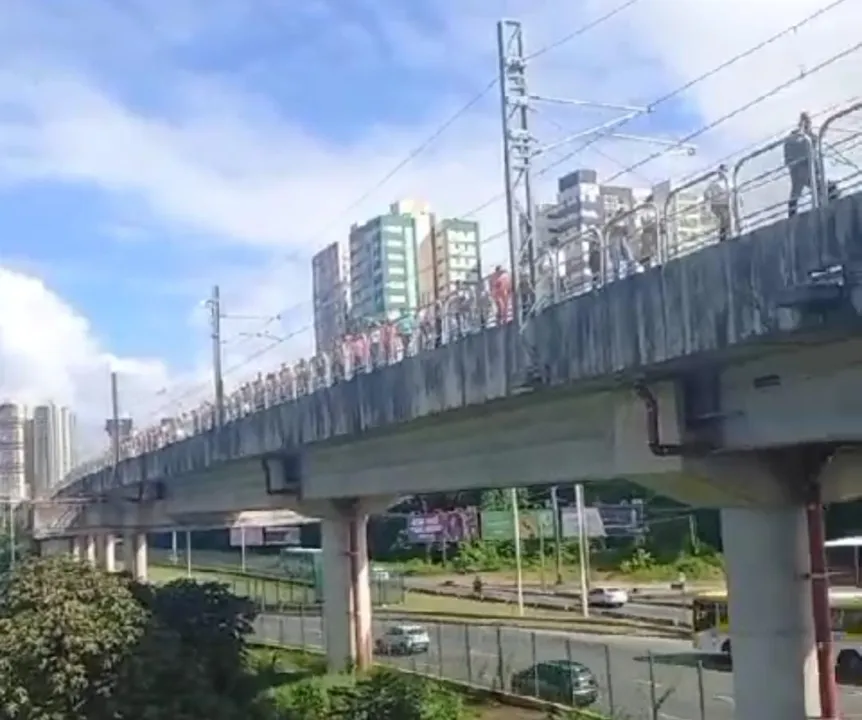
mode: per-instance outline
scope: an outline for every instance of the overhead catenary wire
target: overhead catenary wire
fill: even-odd
[[[316,245],[328,234],[337,223],[367,200],[419,156],[426,151],[497,86],[499,79],[496,75],[421,142],[411,150],[389,170],[360,195],[334,216],[332,220],[321,232],[317,233],[311,244]],[[534,59],[546,54],[582,36],[614,18],[643,0],[626,0],[610,10],[582,25],[573,31],[543,46],[529,55],[527,59]],[[276,313],[273,317],[267,320],[268,325],[284,313]],[[474,214],[485,208],[473,210]],[[227,342],[231,342],[236,338],[229,338]],[[253,338],[242,338],[247,341]],[[494,199],[487,204],[493,204]],[[305,302],[299,306],[305,307]],[[270,349],[279,346],[275,344]],[[258,356],[256,350],[253,355]]]
[[[641,167],[654,159],[660,157],[670,150],[681,146],[725,122],[748,110],[802,80],[822,70],[832,64],[862,49],[862,41],[833,55],[809,69],[803,74],[798,74],[732,111],[701,127],[670,145],[666,148],[650,155],[646,158],[635,163],[609,178],[606,182],[611,182]],[[282,343],[278,342],[268,346],[258,353],[254,353],[253,360]],[[493,200],[487,202],[469,214],[458,216],[464,219],[492,204]],[[499,237],[501,233],[497,233],[482,239],[482,244],[486,244]],[[550,166],[539,172],[549,171]],[[837,4],[846,0],[839,0]],[[252,359],[242,365],[248,364]],[[307,327],[304,331],[311,329]]]
[[[679,147],[775,95],[796,83],[822,70],[832,64],[862,49],[862,41],[837,53],[811,68],[803,75],[796,75],[791,78],[732,111],[701,127],[675,142],[671,146],[629,166],[610,178],[605,182],[610,182],[630,173],[654,159],[664,154],[675,147]],[[243,366],[278,346],[281,342],[276,342],[257,353],[246,362],[242,363],[239,367]],[[505,234],[505,230],[482,239],[481,244],[487,244]],[[487,202],[471,213],[477,213],[491,202]],[[472,215],[468,214],[458,216],[463,219]],[[308,326],[299,332],[308,331],[312,326]]]
[[[646,106],[642,112],[634,113],[606,131],[601,131],[545,168],[541,173],[545,173],[574,157],[604,138],[610,132],[615,131],[648,113],[654,112],[656,108],[678,97],[697,85],[711,78],[739,62],[752,56],[778,41],[797,32],[801,28],[849,1],[847,0],[835,0],[811,13],[799,21],[775,33],[766,39],[737,54],[654,100]],[[816,67],[796,76],[800,79],[816,72]],[[671,146],[666,148],[652,158],[659,157],[675,148]],[[676,147],[687,142],[689,138],[681,141]]]

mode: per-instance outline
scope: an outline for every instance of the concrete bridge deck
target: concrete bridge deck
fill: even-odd
[[[398,466],[403,474],[409,464],[436,464],[436,477],[445,476],[447,459],[474,454],[477,485],[496,473],[500,483],[523,476],[518,484],[537,481],[524,469],[540,460],[529,451],[542,452],[548,481],[555,481],[554,452],[565,453],[568,467],[575,452],[581,470],[594,478],[628,472],[661,472],[670,462],[651,457],[646,447],[629,453],[625,462],[611,462],[614,428],[643,422],[643,407],[632,397],[631,384],[635,379],[676,379],[659,393],[669,406],[681,402],[678,378],[774,351],[784,341],[844,339],[855,332],[857,312],[804,327],[787,322],[780,306],[790,290],[807,280],[811,272],[831,265],[862,266],[862,196],[853,194],[826,208],[782,221],[569,300],[546,310],[531,323],[531,337],[548,385],[536,393],[513,397],[511,391],[523,378],[513,359],[520,341],[511,325],[494,328],[233,422],[222,428],[122,462],[116,474],[109,470],[89,476],[62,491],[64,495],[86,494],[119,486],[205,474],[222,478],[261,468],[261,455],[281,455],[280,478],[308,497],[331,497],[350,475],[362,478],[380,492],[392,492],[392,482],[379,479],[386,466]],[[684,432],[675,413],[662,427],[671,439]],[[477,441],[482,429],[494,424],[494,436]],[[542,419],[529,413],[540,404],[544,409]],[[398,446],[386,439],[404,436]],[[517,448],[521,461],[507,451]],[[447,444],[434,443],[445,433]],[[333,482],[316,481],[327,474]]]

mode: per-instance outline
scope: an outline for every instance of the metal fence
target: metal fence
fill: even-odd
[[[598,679],[599,697],[591,709],[614,718],[643,718],[651,720],[730,720],[734,715],[731,672],[717,664],[705,665],[701,655],[686,650],[684,641],[665,641],[653,638],[622,637],[612,642],[595,642],[547,631],[532,631],[502,626],[444,623],[424,623],[431,637],[430,652],[408,656],[377,656],[375,660],[432,676],[466,682],[496,690],[512,691],[512,675],[527,670],[528,674],[542,663],[565,660],[578,662],[588,667]],[[323,647],[323,622],[321,616],[284,616],[265,614],[257,618],[256,631],[258,639],[320,651]],[[374,638],[380,638],[389,627],[406,621],[395,619],[375,619],[373,625]],[[538,676],[535,688],[520,688],[522,694],[540,696]]]
[[[268,407],[287,402],[457,340],[466,335],[512,320],[512,298],[522,291],[533,297],[530,303],[538,309],[693,252],[731,236],[757,229],[788,215],[828,206],[837,197],[858,191],[862,177],[862,102],[855,101],[843,108],[831,108],[816,119],[820,129],[798,136],[809,144],[804,159],[794,163],[795,174],[785,161],[784,150],[787,130],[725,159],[724,163],[673,188],[669,182],[657,187],[644,205],[608,219],[600,228],[571,236],[559,232],[553,240],[553,262],[541,264],[543,277],[532,287],[525,287],[501,269],[479,285],[462,288],[440,301],[391,322],[359,328],[329,352],[271,369],[225,394],[225,421],[230,422]],[[135,457],[215,429],[218,414],[210,401],[194,408],[178,408],[178,414],[133,434],[121,444],[121,458]],[[63,487],[108,467],[114,462],[110,452],[80,463],[63,481]],[[85,482],[80,489],[85,493],[99,490]]]
[[[281,573],[276,556],[251,556],[261,561],[255,564],[247,563],[247,571],[243,572],[240,565],[230,562],[233,554],[216,551],[193,551],[191,560],[183,553],[159,550],[149,552],[154,565],[168,566],[202,581],[210,580],[226,584],[235,595],[251,599],[260,610],[276,612],[292,610],[302,605],[309,614],[322,602],[322,588],[309,582],[283,577],[278,577]],[[404,602],[406,595],[406,584],[403,576],[391,576],[386,578],[372,577],[370,583],[372,606],[394,606]]]

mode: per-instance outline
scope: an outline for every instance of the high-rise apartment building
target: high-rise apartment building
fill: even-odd
[[[686,190],[674,194],[670,201],[667,214],[667,240],[669,257],[673,257],[695,251],[717,238],[718,228],[717,219],[705,201],[702,193]],[[670,181],[666,181],[653,187],[654,200],[660,209],[664,209],[665,203],[674,188]]]
[[[312,260],[312,292],[313,296],[315,344],[317,354],[332,349],[344,335],[347,329],[347,320],[349,305],[349,267],[342,255],[338,242],[329,245],[314,256]]]
[[[10,403],[0,404],[0,502],[16,502],[27,498],[26,437],[26,409],[22,406]]]
[[[478,222],[456,219],[444,219],[438,222],[432,215],[429,231],[420,241],[418,255],[418,266],[419,306],[428,307],[437,300],[445,298],[459,286],[479,284],[481,277],[481,242]]]
[[[36,496],[58,485],[72,469],[77,461],[74,447],[76,431],[76,422],[74,414],[67,407],[58,407],[54,403],[33,408],[33,484],[32,493]]]
[[[620,211],[627,211],[644,203],[651,198],[661,214],[672,187],[670,181],[648,188],[603,185],[599,183],[596,171],[589,169],[579,169],[559,178],[557,204],[549,206],[541,206],[537,212],[537,243],[540,247],[549,242],[557,242],[560,270],[569,285],[579,286],[588,276],[581,240],[590,228],[600,229]],[[708,241],[718,231],[715,219],[700,195],[684,192],[674,197],[668,217],[667,231],[669,249],[672,254],[684,252]],[[636,214],[624,221],[635,247],[645,218]]]
[[[414,201],[401,201],[391,205],[388,213],[371,219],[361,226],[355,224],[351,227],[349,239],[351,316],[359,322],[393,320],[414,312],[418,305],[417,242],[418,232],[427,232],[430,227],[430,212],[425,204]]]

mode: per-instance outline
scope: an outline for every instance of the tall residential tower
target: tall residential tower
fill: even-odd
[[[33,483],[32,494],[36,496],[58,485],[72,469],[76,462],[75,446],[76,422],[74,414],[67,407],[59,407],[53,404],[34,407],[32,428],[33,436]]]
[[[417,238],[430,230],[430,213],[425,203],[405,200],[391,204],[388,213],[371,219],[362,225],[352,225],[349,236],[351,316],[359,322],[394,320],[416,311],[418,304]]]
[[[333,348],[345,334],[349,305],[349,267],[342,255],[338,242],[329,245],[314,256],[312,260],[312,270],[315,346],[317,355]]]

